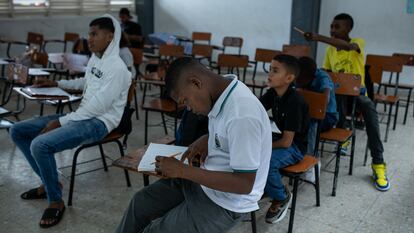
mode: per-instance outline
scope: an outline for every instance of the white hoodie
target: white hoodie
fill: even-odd
[[[110,15],[106,14],[101,17],[107,17],[111,19],[114,25],[114,38],[108,46],[101,58],[93,54],[86,67],[85,77],[73,80],[62,80],[58,82],[58,86],[65,89],[84,89],[83,98],[77,110],[59,118],[59,121],[62,126],[66,124],[70,121],[78,121],[96,118],[103,122],[109,132],[116,128],[119,124],[126,104],[128,92],[131,81],[131,74],[119,55],[119,45],[121,34],[121,30],[119,22]]]

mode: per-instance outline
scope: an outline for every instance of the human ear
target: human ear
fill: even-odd
[[[192,86],[196,87],[197,89],[201,89],[203,85],[202,81],[196,76],[194,76],[190,77],[190,80],[189,80]]]

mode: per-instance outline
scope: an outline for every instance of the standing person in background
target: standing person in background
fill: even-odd
[[[126,33],[127,38],[130,42],[131,43],[131,47],[138,48],[142,48],[143,46],[143,39],[141,25],[138,23],[131,21],[132,17],[130,14],[130,11],[126,8],[121,8],[119,12],[119,16],[121,23],[121,27],[123,32]]]

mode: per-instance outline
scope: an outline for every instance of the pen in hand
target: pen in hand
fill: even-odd
[[[183,153],[181,152],[180,152],[166,156],[164,157],[175,157]],[[157,161],[153,162],[150,164],[155,164],[156,162]]]

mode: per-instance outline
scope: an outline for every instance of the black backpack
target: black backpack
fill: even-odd
[[[128,102],[124,109],[123,114],[121,118],[121,120],[118,126],[118,127],[115,128],[114,131],[121,134],[128,135],[131,133],[132,129],[132,121],[131,119],[133,114],[135,110],[134,108],[130,107],[130,105]]]

